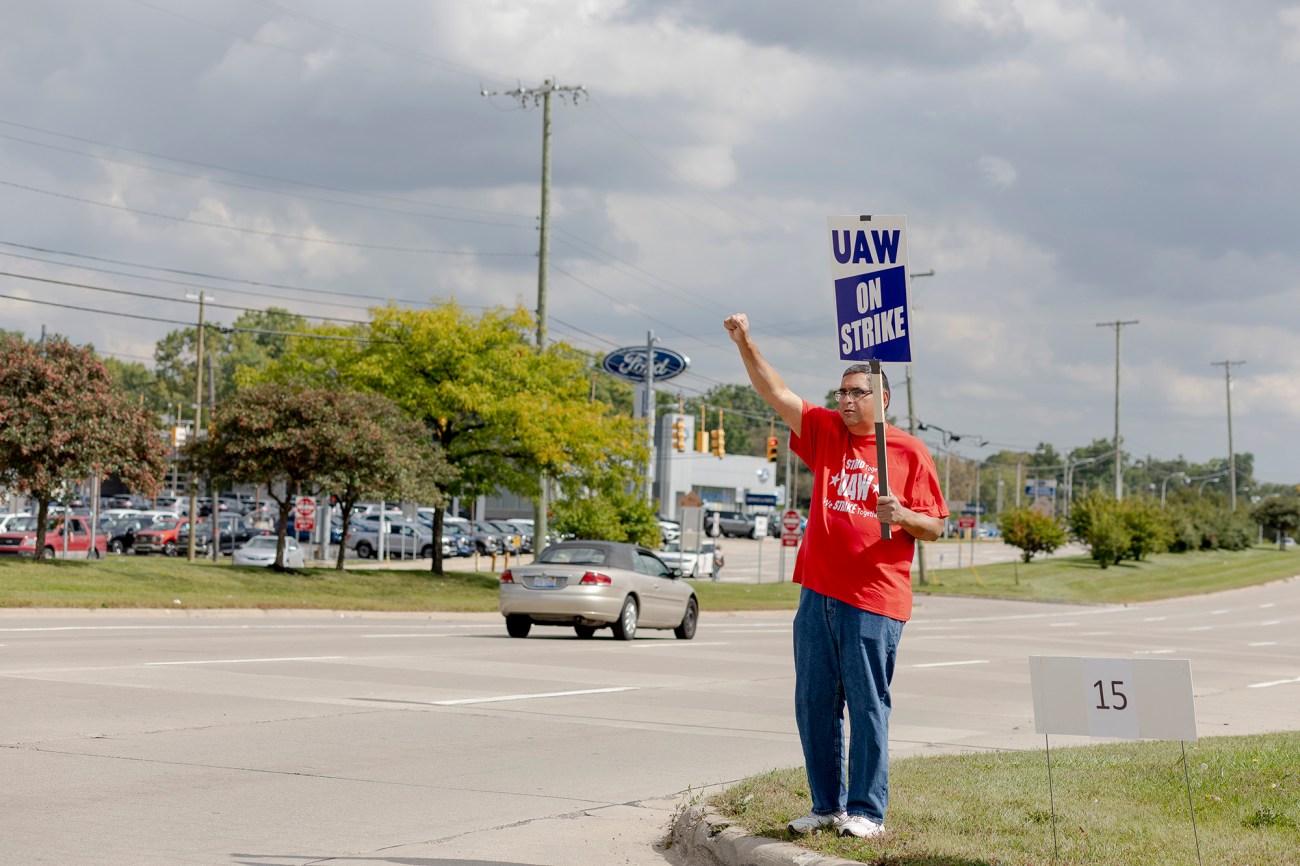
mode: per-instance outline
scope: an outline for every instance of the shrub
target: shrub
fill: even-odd
[[[1005,511],[999,521],[999,528],[1005,542],[1020,549],[1023,561],[1028,563],[1036,553],[1051,553],[1066,542],[1066,534],[1064,528],[1052,517],[1041,513],[1029,507],[1021,507]]]
[[[1072,532],[1090,548],[1091,557],[1105,569],[1129,556],[1133,543],[1132,535],[1124,519],[1121,504],[1096,490],[1072,504],[1069,521]]]
[[[1119,511],[1123,523],[1131,538],[1128,556],[1135,560],[1144,560],[1148,554],[1163,552],[1168,549],[1174,534],[1167,517],[1162,510],[1153,500],[1141,498],[1130,498],[1122,502]]]

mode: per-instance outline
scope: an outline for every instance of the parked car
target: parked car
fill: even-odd
[[[102,530],[106,538],[107,552],[118,554],[122,554],[133,550],[136,532],[153,524],[138,515],[113,519],[103,526]]]
[[[267,530],[257,528],[241,514],[223,513],[218,516],[219,543],[221,554],[232,553],[237,548],[255,537],[268,534]],[[210,550],[213,542],[213,526],[211,516],[198,521],[196,542],[202,545],[203,549]]]
[[[434,540],[431,532],[417,521],[409,523],[392,520],[385,522],[387,530],[384,546],[386,555],[390,558],[404,558],[409,557],[432,558]],[[354,518],[345,545],[354,551],[359,558],[377,558],[379,554],[379,522],[376,515],[375,521]]]
[[[495,533],[500,541],[501,549],[512,555],[517,555],[523,551],[522,535],[517,528],[504,520],[483,520],[479,525],[486,531]]]
[[[661,539],[664,544],[668,544],[679,540],[681,536],[681,527],[679,521],[672,520],[663,516],[657,515],[657,521],[660,528]]]
[[[264,566],[273,566],[276,560],[278,539],[272,535],[259,535],[249,539],[233,551],[233,565]],[[305,568],[305,556],[302,548],[294,538],[287,536],[284,543],[283,567],[288,568],[301,569]]]
[[[724,558],[720,547],[713,540],[702,540],[699,551],[681,551],[679,542],[669,543],[657,552],[660,559],[670,567],[679,568],[683,577],[694,578],[705,577],[716,580],[724,563]]]
[[[25,518],[29,518],[33,516],[28,512],[20,512],[16,513],[8,513],[0,516],[0,532],[7,531],[15,521]]]
[[[681,579],[679,570],[671,568],[649,550],[629,543],[576,540],[555,543],[542,552],[534,563],[505,570],[500,576],[499,605],[510,637],[525,638],[534,624],[572,626],[580,639],[592,638],[599,629],[609,627],[617,640],[633,640],[639,628],[672,629],[679,639],[692,639],[697,628],[699,605],[692,586]]]
[[[457,531],[470,537],[478,554],[491,554],[500,550],[500,544],[495,533],[477,530],[467,519],[445,515],[444,520],[444,527],[453,526]]]
[[[754,516],[735,511],[716,510],[707,512],[704,516],[704,527],[707,534],[712,537],[726,536],[731,537],[755,537],[756,524]]]
[[[190,518],[178,518],[153,524],[136,532],[133,549],[136,555],[161,554],[168,556],[175,556],[183,550],[188,550],[188,531]],[[196,535],[195,541],[196,549],[201,551],[205,549],[201,544],[201,537]]]
[[[104,534],[95,531],[92,545],[91,522],[88,517],[73,515],[61,515],[47,519],[44,543],[45,558],[102,558],[108,549]],[[0,532],[0,556],[34,557],[37,552],[36,543],[39,525],[39,518],[32,516],[13,520],[4,532]]]

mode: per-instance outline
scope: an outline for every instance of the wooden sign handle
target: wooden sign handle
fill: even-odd
[[[870,379],[872,394],[876,441],[879,496],[889,496],[886,442],[885,404],[883,397],[883,380],[879,360],[871,359],[869,363],[871,368]],[[891,528],[888,522],[882,520],[881,533],[883,539],[892,538]]]

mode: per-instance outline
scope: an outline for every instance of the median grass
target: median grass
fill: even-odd
[[[1112,866],[1198,863],[1180,744],[1173,742],[1142,742],[1051,749],[1058,859],[1054,854],[1052,809],[1044,750],[905,758],[892,763],[887,835],[878,840],[841,839],[826,832],[797,840],[785,830],[786,822],[807,812],[810,801],[802,768],[779,770],[746,779],[710,799],[710,806],[753,834],[789,840],[820,853],[883,866],[1042,866],[1049,864],[1106,864]],[[1253,736],[1210,738],[1186,745],[1188,769],[1202,862],[1222,866],[1300,865],[1300,732]]]
[[[409,611],[497,611],[497,579],[494,574],[452,571],[461,560],[451,560],[446,575],[436,576],[426,569],[357,569],[309,568],[297,573],[278,573],[268,569],[164,557],[121,556],[95,561],[56,561],[0,560],[0,607],[141,608],[285,608]],[[915,585],[917,593],[959,595],[1077,603],[1128,603],[1239,588],[1300,574],[1300,555],[1261,547],[1245,551],[1161,554],[1139,563],[1123,563],[1104,570],[1085,557],[929,571],[927,586]],[[798,604],[799,587],[789,582],[757,584],[703,581],[692,581],[703,611],[754,610],[793,610]]]
[[[1087,556],[985,565],[955,569],[927,569],[927,586],[919,586],[917,570],[913,568],[913,585],[916,593],[1092,604],[1132,603],[1193,595],[1245,587],[1300,575],[1300,554],[1271,547],[1256,547],[1241,551],[1205,551],[1155,554],[1140,562],[1122,562],[1103,570]],[[935,563],[937,546],[927,547],[927,566]],[[956,555],[947,551],[949,561]]]

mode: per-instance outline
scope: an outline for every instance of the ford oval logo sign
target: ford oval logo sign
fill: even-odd
[[[647,350],[644,345],[617,349],[606,355],[601,364],[605,371],[619,378],[636,383],[644,382],[646,378],[647,364]],[[654,351],[654,365],[653,376],[656,381],[670,379],[683,373],[689,365],[689,358],[671,350],[656,347]]]

